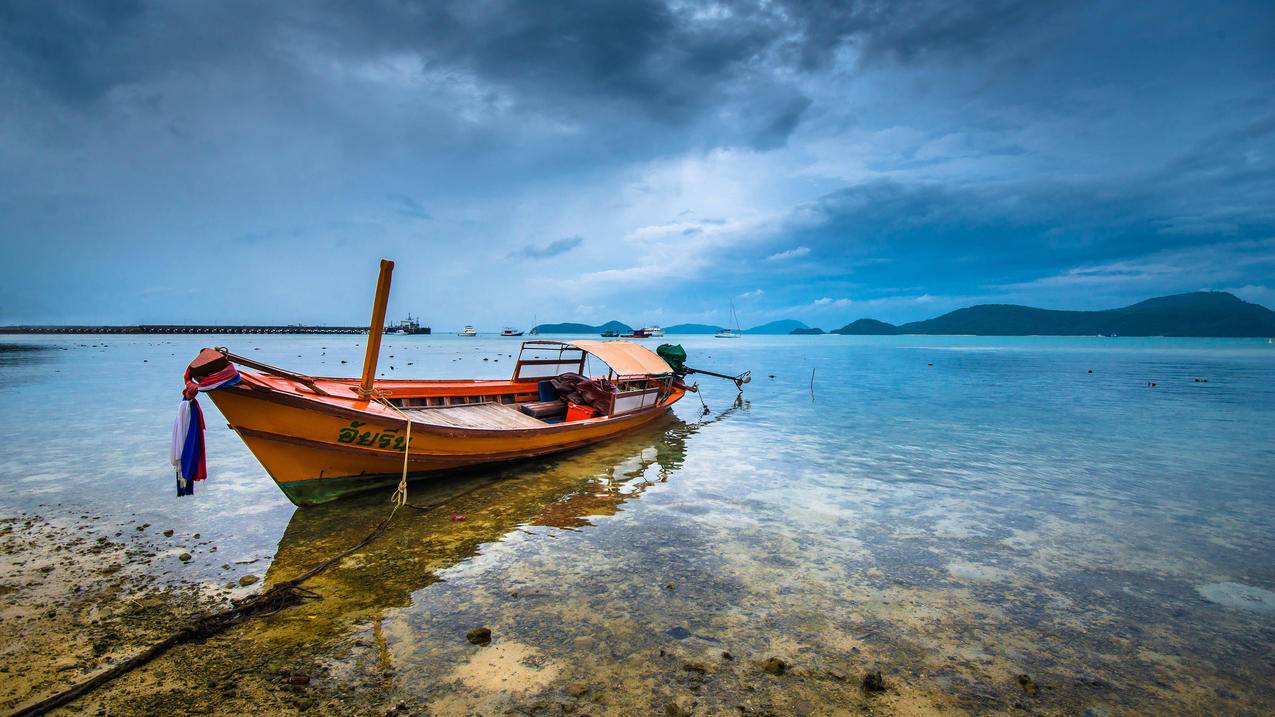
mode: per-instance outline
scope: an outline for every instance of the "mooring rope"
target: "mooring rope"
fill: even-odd
[[[400,508],[407,505],[419,511],[426,511],[477,489],[481,486],[426,506],[407,504],[407,483],[412,422],[410,417],[388,401],[386,392],[374,391],[367,396],[400,415],[406,423],[404,458],[400,481],[391,499],[394,504],[388,515],[364,538],[340,553],[314,566],[295,578],[276,584],[266,591],[249,597],[228,610],[200,616],[184,627],[139,653],[94,676],[45,699],[10,713],[10,717],[30,717],[44,714],[58,707],[63,706],[126,673],[143,666],[176,645],[213,636],[251,618],[274,613],[282,609],[320,596],[299,586],[305,582],[372,542],[384,532]]]
[[[401,507],[406,506],[423,513],[499,481],[486,482],[428,505],[420,506],[407,502],[407,482],[411,425],[410,417],[387,400],[387,393],[375,391],[365,396],[378,401],[403,417],[407,424],[403,468],[399,484],[391,498],[395,504],[388,515],[360,541],[338,554],[314,566],[297,577],[277,584],[265,591],[249,597],[229,609],[197,617],[190,623],[142,652],[58,693],[10,713],[8,717],[35,717],[65,705],[109,682],[152,661],[177,645],[211,637],[252,618],[271,614],[309,599],[320,598],[317,594],[299,586],[380,537]],[[698,423],[696,427],[721,420],[740,406],[738,397],[735,404],[707,422]],[[706,416],[709,408],[699,395]]]
[[[251,618],[273,613],[319,595],[300,587],[301,584],[370,543],[382,534],[397,510],[397,505],[388,516],[360,541],[351,547],[313,567],[298,577],[277,584],[264,592],[248,597],[230,609],[197,617],[191,623],[151,646],[144,651],[117,664],[111,668],[45,699],[11,713],[9,717],[25,717],[44,714],[55,708],[62,706],[126,673],[143,666],[176,645],[210,637]]]
[[[400,481],[391,499],[395,504],[395,510],[407,503],[407,483],[410,449],[412,418],[388,400],[389,393],[377,390],[371,396],[380,403],[403,418],[406,424],[403,466]]]

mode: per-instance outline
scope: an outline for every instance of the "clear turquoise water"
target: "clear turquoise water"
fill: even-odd
[[[685,658],[728,650],[746,660],[775,654],[814,671],[879,663],[907,695],[977,710],[1012,699],[1015,673],[1030,672],[1064,712],[1213,704],[1257,714],[1275,705],[1275,520],[1275,346],[1248,340],[828,336],[824,337],[668,338],[685,346],[693,366],[755,376],[737,407],[732,386],[704,379],[708,417],[693,396],[678,405],[676,419],[643,434],[564,457],[412,488],[416,501],[493,480],[445,509],[467,514],[464,524],[422,515],[362,563],[380,568],[327,586],[341,595],[320,642],[358,666],[370,625],[377,625],[379,652],[403,677],[393,691],[449,709],[484,709],[602,676],[632,688],[627,707],[642,710],[664,698],[659,649]],[[200,347],[213,342],[278,365],[323,375],[354,375],[360,362],[362,337],[176,337],[167,339],[102,336],[4,339],[47,349],[0,355],[0,513],[31,511],[52,518],[96,510],[121,527],[143,522],[202,533],[220,548],[183,566],[156,561],[166,580],[224,582],[225,560],[272,562],[271,579],[294,569],[382,516],[381,496],[319,511],[294,511],[206,398],[210,479],[190,498],[176,499],[166,452],[184,366]],[[502,378],[510,373],[518,339],[435,337],[388,338],[381,361],[387,376]],[[491,624],[527,691],[484,684],[460,635],[475,624]],[[707,704],[728,708],[746,679],[724,671],[697,693]],[[754,685],[749,697],[784,710],[787,699],[828,700],[831,688],[812,683],[784,696]],[[401,570],[404,549],[429,568]],[[372,590],[378,574],[395,589]]]

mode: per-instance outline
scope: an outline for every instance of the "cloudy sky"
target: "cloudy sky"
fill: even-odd
[[[903,322],[986,300],[1065,308],[1103,308],[1172,292],[1220,288],[1275,308],[1275,3],[1261,2],[646,2],[158,2],[9,0],[0,4],[0,323],[270,322],[365,323],[379,257],[397,260],[391,315],[413,312],[435,327],[529,325],[531,321],[722,322],[733,299],[745,326],[790,317],[829,329],[864,316]]]

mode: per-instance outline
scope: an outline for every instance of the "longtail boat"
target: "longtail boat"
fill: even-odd
[[[383,260],[361,379],[307,376],[236,355],[223,348],[205,349],[187,371],[188,400],[203,375],[217,378],[209,397],[290,500],[299,507],[323,503],[348,495],[397,483],[405,471],[411,479],[453,469],[542,456],[605,441],[645,425],[665,414],[689,390],[674,367],[646,347],[627,341],[525,341],[509,380],[383,380],[374,378],[393,262]],[[606,364],[607,374],[589,379],[583,376],[588,355]]]

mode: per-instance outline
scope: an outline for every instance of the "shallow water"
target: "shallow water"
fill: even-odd
[[[754,380],[738,402],[729,383],[702,380],[708,415],[690,395],[662,425],[593,449],[412,487],[412,503],[445,505],[397,518],[388,534],[313,583],[323,600],[266,619],[251,638],[261,651],[307,651],[334,684],[449,713],[518,711],[545,700],[590,700],[600,712],[645,713],[690,698],[702,712],[828,712],[866,706],[887,712],[1025,709],[1061,712],[1224,711],[1263,713],[1275,708],[1275,527],[1275,349],[1260,340],[830,337],[667,338],[685,345],[694,366],[729,372],[752,369]],[[71,337],[5,338],[44,349],[0,354],[0,514],[34,512],[53,520],[95,512],[105,533],[144,524],[203,536],[159,552],[151,570],[165,581],[219,585],[244,570],[283,580],[362,537],[385,514],[384,494],[304,512],[292,508],[205,397],[210,479],[190,498],[176,499],[167,460],[168,432],[185,363],[212,341],[261,360],[320,375],[356,374],[365,337]],[[511,372],[518,339],[435,337],[387,337],[381,365],[387,377],[505,377]],[[879,666],[892,690],[878,699],[858,695],[857,674]],[[493,644],[475,649],[463,635],[478,624],[492,628]],[[782,657],[793,669],[777,678],[758,668],[769,657]],[[1029,673],[1035,694],[1017,679]]]

